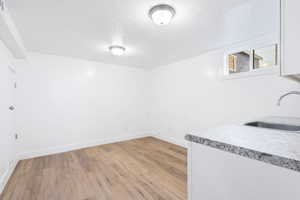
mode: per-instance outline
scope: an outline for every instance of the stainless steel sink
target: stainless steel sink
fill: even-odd
[[[270,123],[258,121],[254,122],[252,122],[244,124],[247,126],[250,126],[254,127],[263,128],[273,129],[287,131],[296,132],[300,132],[300,126],[294,125],[283,124],[275,123]]]

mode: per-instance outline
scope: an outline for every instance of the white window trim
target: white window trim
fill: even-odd
[[[240,43],[233,45],[225,49],[224,58],[224,62],[222,68],[222,79],[226,80],[231,79],[245,78],[254,76],[258,76],[276,74],[280,75],[280,50],[279,45],[280,43],[277,37],[268,35],[269,36],[265,36],[250,40]],[[243,72],[232,74],[229,73],[228,62],[228,55],[247,50],[253,50],[269,46],[271,45],[277,45],[277,52],[276,59],[277,57],[276,65],[266,68],[257,69],[253,69],[253,60],[251,57],[250,61],[250,71],[246,72]],[[252,57],[253,55],[250,56]]]

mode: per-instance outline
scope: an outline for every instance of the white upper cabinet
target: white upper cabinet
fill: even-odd
[[[281,21],[281,29],[282,37],[281,35],[282,49],[282,68],[281,72],[283,76],[300,76],[300,56],[299,52],[300,48],[300,28],[299,24],[300,14],[300,0],[282,0],[281,13],[282,20]]]

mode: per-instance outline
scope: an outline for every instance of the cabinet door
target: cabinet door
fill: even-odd
[[[193,143],[189,150],[189,154],[191,153],[189,160],[190,169],[189,170],[189,193],[190,200],[294,200],[299,199],[300,195],[299,185],[300,181],[300,173],[288,169],[275,166],[255,160],[250,159],[209,147]]]
[[[300,75],[300,58],[299,54],[300,44],[300,28],[299,24],[300,14],[300,0],[282,0],[282,56],[282,75]]]

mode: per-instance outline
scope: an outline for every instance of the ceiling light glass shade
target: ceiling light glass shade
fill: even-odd
[[[173,18],[175,16],[176,12],[174,8],[168,5],[164,4],[159,4],[161,5],[157,5],[151,8],[149,12],[149,16],[155,24],[160,25],[160,26],[169,24]]]
[[[109,51],[110,51],[112,55],[117,56],[121,56],[125,53],[126,49],[124,47],[117,45],[113,45],[109,47]]]

